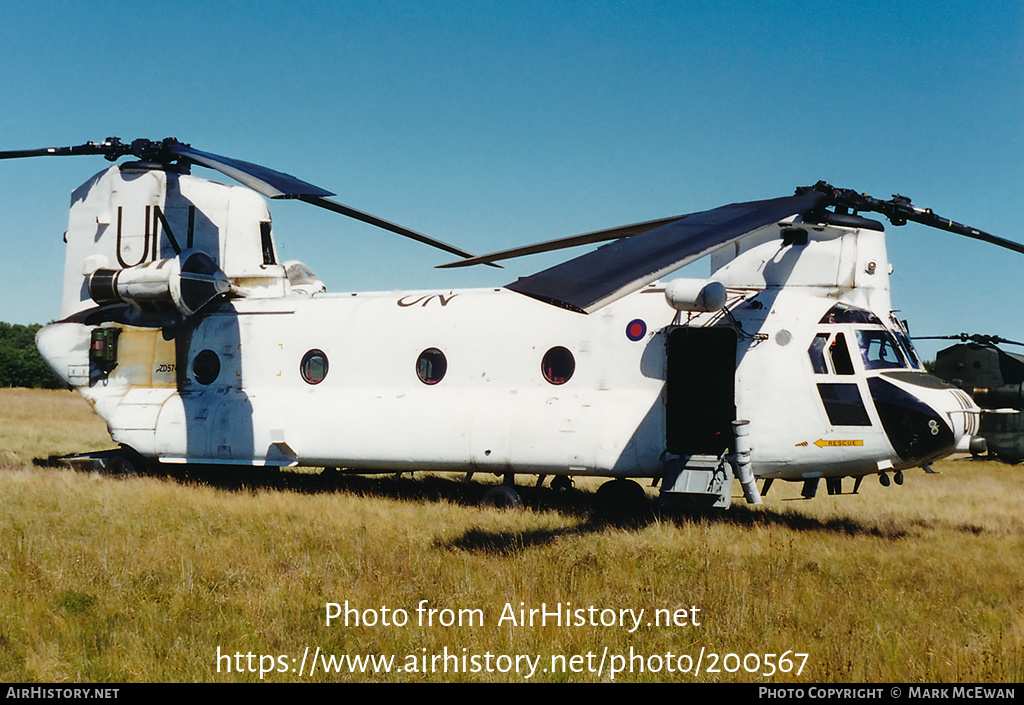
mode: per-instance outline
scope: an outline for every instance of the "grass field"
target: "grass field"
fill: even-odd
[[[760,508],[748,508],[740,498],[728,513],[704,517],[660,515],[650,510],[619,524],[594,519],[592,492],[526,491],[529,511],[505,512],[476,507],[481,488],[451,478],[381,479],[266,472],[122,477],[35,466],[34,457],[111,447],[103,425],[73,393],[0,389],[0,679],[7,681],[260,681],[302,681],[495,681],[994,682],[1024,682],[1024,469],[987,462],[943,461],[939,476],[911,470],[903,487],[882,488],[871,478],[857,495],[798,500],[798,485],[776,484]],[[521,608],[567,611],[585,624],[522,624],[501,619],[508,603],[518,616]],[[349,662],[328,659],[362,655],[393,656],[390,672]],[[354,609],[326,625],[328,602]]]

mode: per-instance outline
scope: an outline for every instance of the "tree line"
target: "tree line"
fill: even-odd
[[[51,389],[65,388],[66,386],[48,367],[35,347],[35,336],[42,324],[23,325],[0,322],[0,387],[25,387]]]

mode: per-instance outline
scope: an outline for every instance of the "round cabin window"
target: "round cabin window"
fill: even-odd
[[[214,351],[207,349],[197,354],[194,359],[192,365],[192,371],[196,381],[204,385],[208,385],[214,382],[218,377],[220,370],[220,363],[219,358]]]
[[[442,380],[445,375],[447,368],[447,363],[445,355],[439,350],[435,348],[430,348],[423,351],[418,357],[416,367],[416,372],[419,379],[424,383],[430,385],[436,384]]]
[[[564,347],[558,346],[547,351],[542,360],[542,372],[545,379],[553,385],[560,385],[566,383],[573,375],[575,368],[575,361],[571,352]]]
[[[300,373],[305,382],[312,385],[318,384],[324,380],[328,372],[328,360],[325,353],[317,349],[313,349],[305,354],[300,364]]]

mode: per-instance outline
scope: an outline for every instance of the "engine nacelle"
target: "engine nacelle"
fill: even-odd
[[[672,280],[665,286],[665,296],[668,304],[678,311],[707,312],[717,311],[726,305],[727,297],[727,291],[724,285],[717,281],[698,279],[683,279]]]
[[[145,311],[166,311],[173,308],[186,316],[191,316],[211,301],[230,290],[230,284],[226,275],[207,253],[195,250],[186,250],[175,257],[117,270],[104,268],[97,269],[88,277],[88,293],[97,304],[127,303]]]

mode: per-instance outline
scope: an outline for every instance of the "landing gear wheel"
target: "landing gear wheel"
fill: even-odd
[[[487,490],[482,499],[483,505],[501,509],[523,509],[523,504],[520,495],[514,488],[507,485],[497,485]]]
[[[574,485],[574,481],[570,476],[564,475],[560,475],[553,477],[550,483],[551,489],[558,491],[568,491],[573,489]]]
[[[105,468],[109,474],[121,477],[127,477],[136,476],[138,473],[136,466],[130,458],[123,454],[118,454],[110,457],[106,462]]]
[[[611,516],[623,516],[639,513],[649,506],[649,499],[643,488],[633,480],[623,479],[617,479],[606,482],[599,487],[596,493],[596,502],[598,511],[603,514]]]

